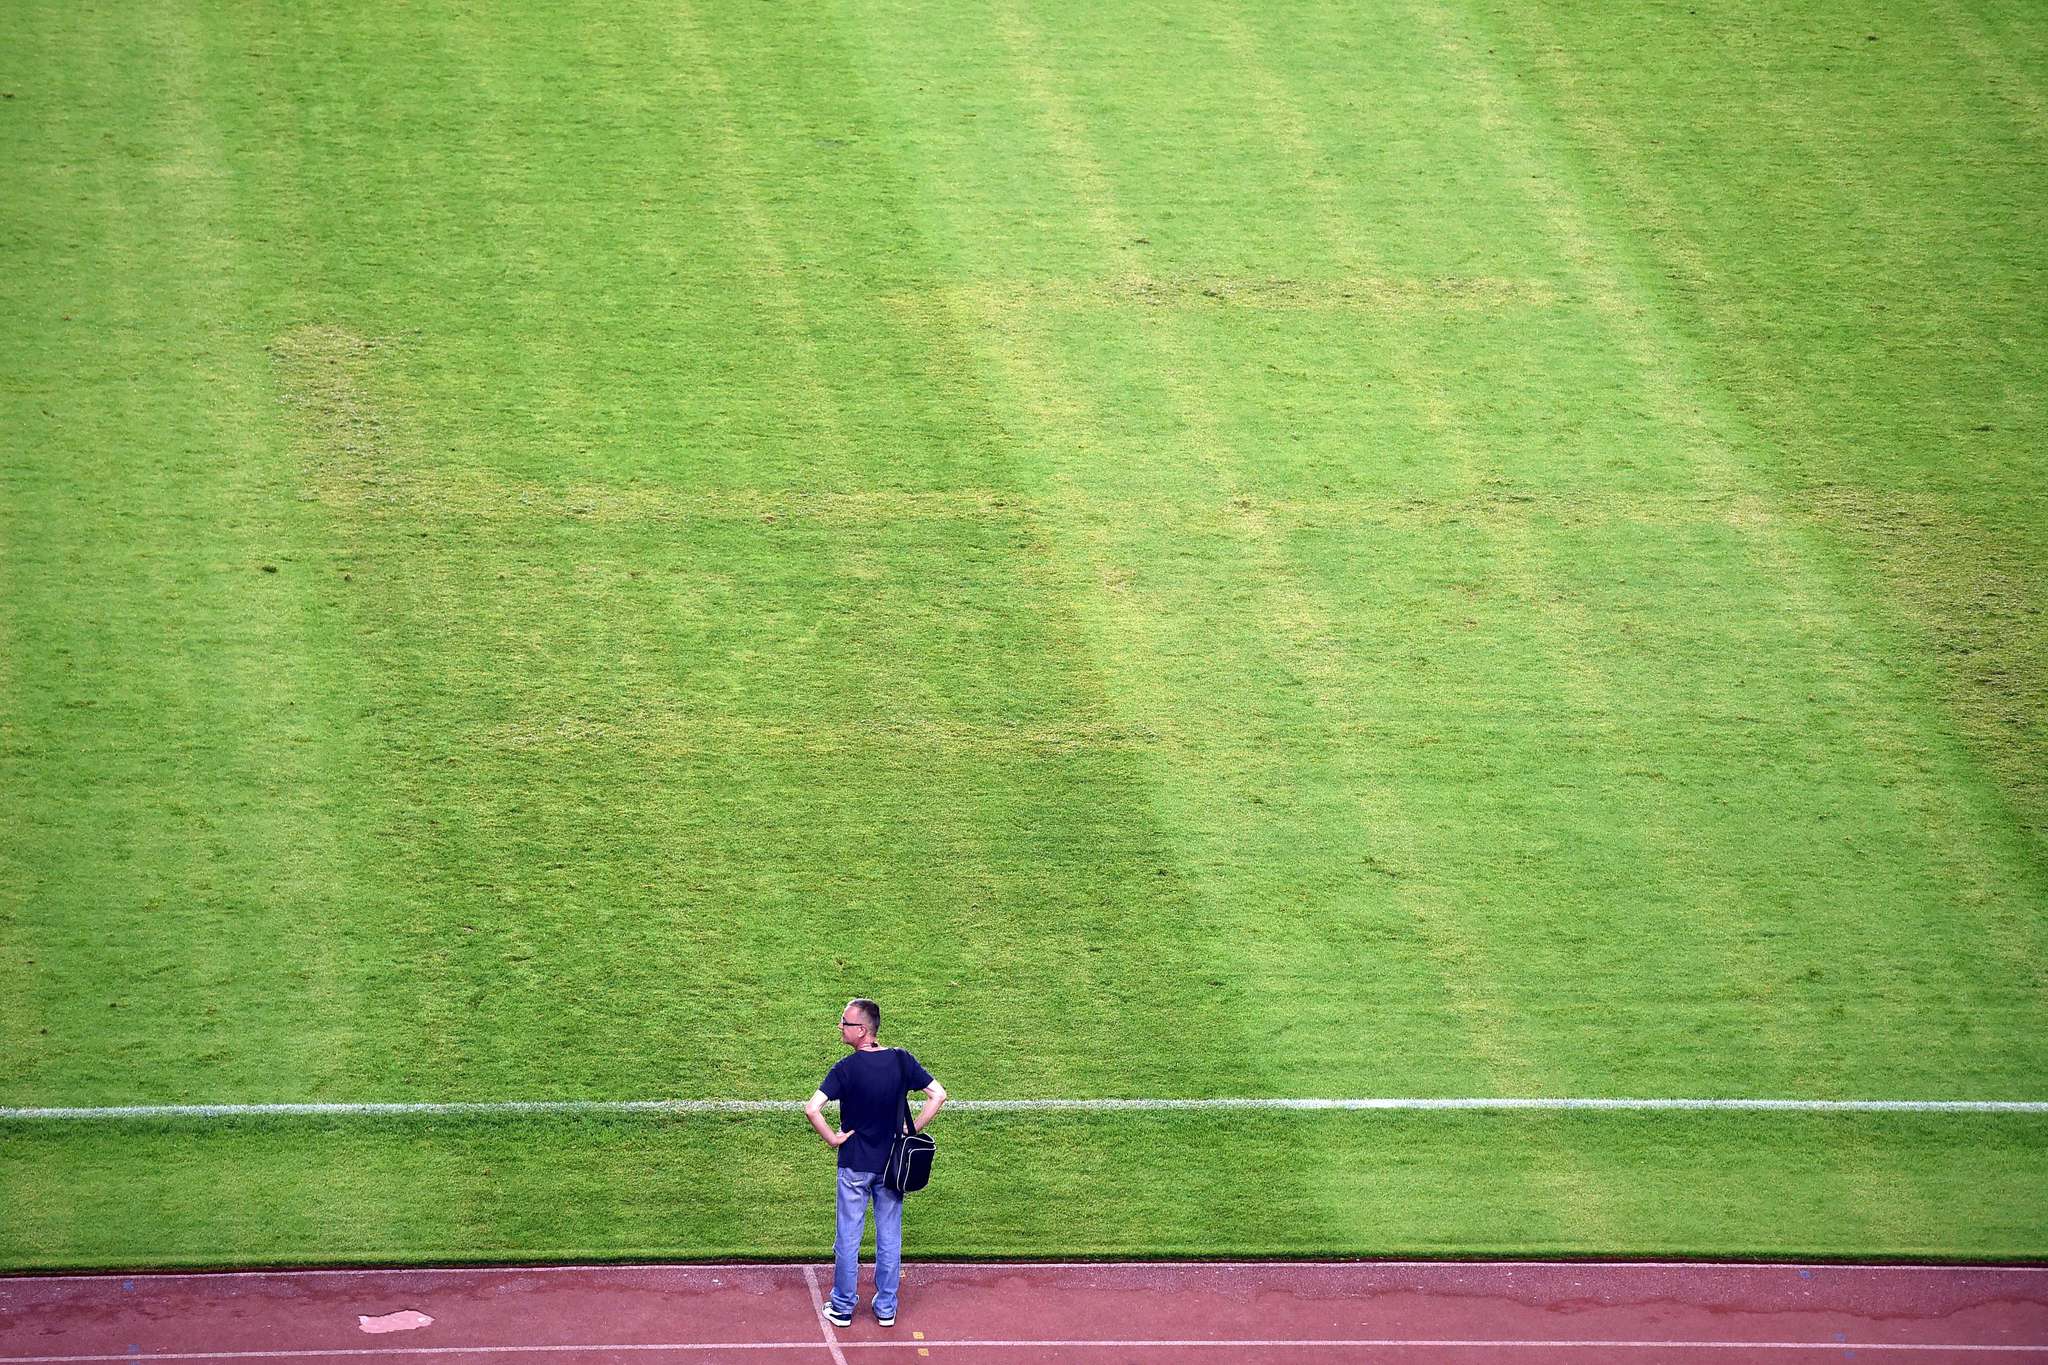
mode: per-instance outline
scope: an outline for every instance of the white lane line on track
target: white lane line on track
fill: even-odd
[[[924,1348],[1047,1350],[1101,1349],[1131,1351],[1209,1349],[1341,1349],[1658,1350],[1822,1352],[1956,1352],[2048,1355],[2048,1344],[1896,1343],[1857,1341],[1721,1341],[1679,1340],[1313,1338],[1269,1339],[968,1339],[916,1341]],[[544,1353],[816,1351],[821,1343],[810,1340],[765,1342],[609,1343],[419,1347],[386,1347],[20,1356],[0,1357],[0,1365],[83,1365],[87,1362],[469,1355]],[[843,1361],[842,1350],[904,1350],[909,1342],[896,1340],[831,1343],[835,1359]]]
[[[1822,1113],[1917,1113],[2048,1114],[2048,1101],[1749,1098],[1557,1098],[1413,1097],[1409,1098],[1078,1098],[949,1100],[950,1111],[992,1113],[1162,1111],[1732,1111]],[[672,1099],[668,1100],[181,1104],[86,1107],[0,1107],[0,1120],[98,1120],[166,1118],[534,1115],[798,1113],[804,1105],[794,1100]]]
[[[836,1365],[849,1365],[833,1333],[833,1328],[824,1316],[825,1304],[822,1297],[815,1268],[806,1264],[803,1268],[803,1276],[824,1343]]]

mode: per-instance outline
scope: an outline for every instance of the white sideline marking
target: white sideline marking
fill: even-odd
[[[1753,1111],[1828,1113],[1943,1113],[2048,1114],[2048,1101],[1823,1099],[1775,1098],[1411,1098],[1075,1098],[952,1100],[947,1109],[967,1112],[1224,1111]],[[184,1104],[87,1107],[0,1107],[0,1120],[91,1120],[145,1118],[211,1118],[257,1116],[424,1116],[672,1113],[676,1114],[797,1113],[804,1106],[797,1100],[671,1099],[608,1101],[584,1100],[464,1102]]]
[[[2038,1344],[1898,1343],[1851,1341],[1710,1341],[1688,1340],[1315,1338],[1275,1339],[965,1339],[918,1341],[925,1348],[1177,1350],[1200,1349],[1350,1349],[1655,1350],[1814,1351],[2042,1353],[2048,1348]],[[614,1343],[344,1348],[19,1356],[0,1357],[0,1365],[81,1365],[85,1362],[417,1356],[535,1353],[818,1351],[818,1340],[767,1342]],[[904,1340],[830,1342],[835,1359],[843,1360],[842,1350],[905,1350]]]

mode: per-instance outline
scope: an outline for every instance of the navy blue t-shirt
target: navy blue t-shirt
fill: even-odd
[[[838,1168],[875,1174],[883,1170],[895,1134],[901,1129],[905,1093],[930,1086],[933,1078],[907,1050],[891,1048],[848,1053],[831,1068],[818,1089],[828,1098],[840,1103],[840,1129],[855,1134],[838,1148]]]

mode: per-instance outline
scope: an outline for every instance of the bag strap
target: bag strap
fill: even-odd
[[[901,1048],[893,1049],[897,1056],[899,1079],[899,1085],[903,1087],[901,1094],[901,1099],[903,1114],[903,1125],[902,1132],[906,1135],[913,1135],[917,1132],[908,1097],[907,1082],[907,1051]]]

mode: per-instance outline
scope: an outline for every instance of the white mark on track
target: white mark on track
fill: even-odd
[[[359,1330],[370,1334],[415,1330],[429,1326],[434,1322],[433,1317],[419,1311],[407,1309],[378,1315],[358,1315]]]
[[[1549,1339],[1277,1338],[1091,1339],[969,1339],[927,1340],[926,1348],[1030,1351],[1095,1349],[1125,1351],[1159,1351],[1272,1349],[1295,1350],[1430,1349],[1524,1351],[1646,1351],[1815,1352],[2043,1354],[2048,1348],[2038,1344],[1923,1342]],[[17,1356],[0,1357],[0,1365],[82,1365],[86,1362],[520,1354],[667,1352],[816,1351],[821,1344],[815,1340],[798,1341],[562,1344],[298,1349],[243,1351]],[[845,1365],[844,1351],[905,1349],[901,1341],[832,1341],[825,1341],[838,1365]]]
[[[824,1318],[825,1305],[822,1297],[816,1270],[807,1264],[803,1269],[803,1275],[825,1345],[836,1365],[847,1365],[846,1359],[831,1326]]]

